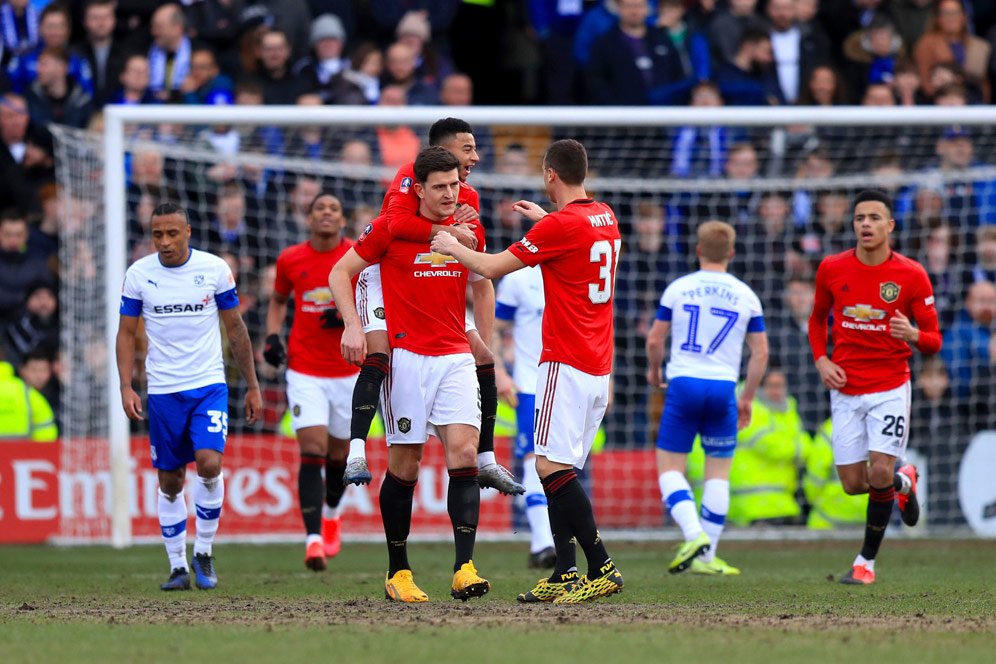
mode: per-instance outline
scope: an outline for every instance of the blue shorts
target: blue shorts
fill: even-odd
[[[735,394],[736,384],[731,381],[701,379],[688,377],[678,377],[669,382],[657,440],[658,449],[670,452],[687,454],[691,452],[696,435],[701,433],[703,449],[708,456],[724,458],[733,457],[736,441],[738,414]]]
[[[534,453],[535,394],[518,393],[518,405],[516,409],[517,431],[514,450],[515,458],[522,459],[528,454]]]
[[[228,430],[228,389],[226,384],[214,384],[199,388],[168,394],[152,394],[148,396],[148,408],[152,462],[154,467],[161,470],[175,470],[195,460],[195,451],[202,449],[211,449],[223,454]]]

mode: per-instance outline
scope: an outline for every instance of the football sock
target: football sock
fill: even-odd
[[[498,402],[498,396],[494,363],[476,366],[479,385],[482,416],[478,453],[494,452],[494,432]]]
[[[375,415],[380,393],[381,386],[389,370],[389,356],[382,353],[372,353],[366,357],[361,367],[352,395],[352,416],[350,426],[350,437],[351,441],[348,459],[365,456],[364,451],[365,442]]]
[[[400,570],[411,569],[407,555],[407,541],[410,531],[413,496],[417,481],[408,481],[400,479],[387,471],[379,495],[380,507],[389,554],[389,576],[392,576]]]
[[[530,458],[525,460],[523,469],[524,473],[523,483],[526,489],[525,497],[525,510],[531,533],[530,553],[536,553],[554,545],[548,511],[548,501],[544,492],[543,487],[536,470],[534,460]]]
[[[699,558],[704,562],[711,562],[715,557],[718,544],[724,528],[725,520],[729,507],[729,481],[717,479],[707,479],[704,484],[701,512],[701,528],[709,537],[711,541],[711,547],[704,553]]]
[[[170,570],[179,569],[189,570],[186,554],[186,529],[188,513],[184,495],[182,490],[172,499],[160,489],[158,493],[158,514],[163,540],[170,563]]]
[[[337,508],[345,491],[345,486],[343,480],[346,464],[344,460],[338,460],[326,459],[325,464],[325,507],[333,508]]]
[[[864,565],[870,571],[874,572],[875,563],[874,559],[870,560],[865,558],[859,554],[855,559],[853,566]]]
[[[218,477],[208,478],[199,476],[193,486],[196,520],[196,530],[193,550],[195,555],[201,554],[212,555],[213,542],[219,526],[220,516],[224,499],[224,475],[219,473]]]
[[[912,487],[911,479],[906,475],[898,472],[894,474],[893,483],[893,487],[898,494],[908,495]]]
[[[298,482],[298,489],[301,514],[307,535],[321,535],[321,513],[324,488],[322,484],[321,471],[325,461],[324,456],[309,454],[301,454]]]
[[[704,531],[699,519],[689,483],[682,473],[675,471],[666,471],[659,476],[659,485],[664,502],[672,518],[682,531],[685,541],[691,541]]]
[[[479,452],[477,455],[477,465],[480,470],[490,465],[497,463],[496,457],[493,451],[487,452]]]
[[[893,508],[896,492],[892,485],[883,488],[869,487],[869,500],[867,510],[865,536],[860,555],[867,560],[875,560],[885,533]]]
[[[576,548],[568,519],[558,503],[552,495],[547,483],[553,481],[559,473],[566,473],[574,471],[559,471],[550,475],[543,482],[544,491],[548,501],[548,511],[550,527],[556,553],[556,566],[549,579],[551,583],[560,583],[564,574],[576,574]]]
[[[464,564],[472,559],[473,555],[480,510],[480,490],[477,477],[479,470],[475,467],[449,469],[449,481],[447,499],[447,508],[454,531],[455,554],[454,573]]]
[[[556,502],[556,507],[567,521],[571,532],[585,553],[588,565],[588,578],[593,579],[602,575],[605,566],[611,562],[596,526],[590,501],[574,470],[570,469],[556,472],[544,478],[543,483],[547,491],[551,506]]]

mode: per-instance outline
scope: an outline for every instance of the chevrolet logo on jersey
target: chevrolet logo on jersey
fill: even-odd
[[[333,298],[330,288],[326,287],[318,287],[302,293],[302,301],[317,305],[327,305],[333,302]]]
[[[856,304],[858,305],[844,307],[842,312],[845,317],[853,319],[856,321],[842,320],[840,326],[850,329],[870,331],[886,331],[887,325],[883,323],[874,323],[871,321],[879,321],[885,318],[886,312],[865,304]]]
[[[416,264],[428,264],[434,267],[441,267],[451,263],[458,263],[458,261],[451,256],[437,253],[438,252],[432,252],[428,253],[418,253],[414,262]]]

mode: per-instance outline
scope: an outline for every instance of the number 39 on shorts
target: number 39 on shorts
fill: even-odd
[[[588,294],[590,301],[594,304],[605,304],[611,299],[618,259],[621,247],[621,240],[617,239],[612,241],[606,240],[600,240],[593,243],[590,249],[590,262],[599,264],[598,283],[588,283]]]
[[[205,412],[210,419],[210,423],[207,429],[207,432],[212,433],[221,433],[223,437],[227,437],[228,431],[228,412],[219,410],[209,410]]]

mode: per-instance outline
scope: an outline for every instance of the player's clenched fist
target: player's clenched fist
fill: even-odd
[[[433,238],[430,249],[434,252],[447,255],[451,255],[460,244],[453,235],[445,231],[441,231]]]
[[[822,356],[816,363],[816,367],[820,374],[822,382],[827,388],[840,390],[847,383],[847,378],[843,369],[838,365],[832,362],[827,356]]]
[[[897,310],[894,315],[889,321],[889,331],[891,337],[910,343],[915,343],[920,335],[909,319],[901,311]]]
[[[341,353],[343,358],[350,363],[357,365],[361,365],[366,355],[366,339],[361,326],[346,326],[343,332],[341,340]]]

